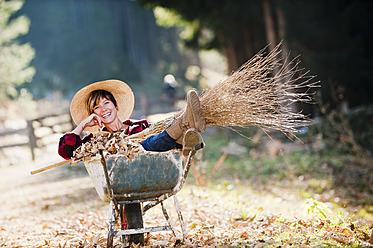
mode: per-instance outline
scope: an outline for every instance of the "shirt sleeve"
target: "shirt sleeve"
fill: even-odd
[[[141,132],[142,131],[150,126],[147,120],[144,119],[139,121],[134,121],[126,120],[124,123],[128,125],[129,125],[128,134],[129,135],[130,135]]]
[[[65,135],[60,138],[58,150],[59,155],[65,159],[69,159],[72,158],[74,150],[79,147],[82,143],[84,143],[88,141],[92,138],[92,134],[91,133],[88,137],[87,135],[82,141],[79,136],[74,133],[66,133]]]

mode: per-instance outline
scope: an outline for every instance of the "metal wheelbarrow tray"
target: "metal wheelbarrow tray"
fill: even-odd
[[[124,156],[113,156],[105,159],[101,150],[100,155],[88,161],[83,162],[92,180],[96,190],[99,196],[102,200],[110,202],[109,216],[108,221],[108,232],[107,247],[113,246],[113,238],[117,236],[122,236],[122,242],[126,242],[126,236],[129,242],[143,244],[144,240],[144,233],[159,231],[166,231],[171,230],[176,237],[180,240],[180,237],[167,213],[163,201],[172,196],[173,196],[175,205],[182,230],[182,234],[183,240],[186,236],[186,231],[181,212],[176,196],[176,193],[180,191],[186,179],[190,166],[192,155],[197,150],[203,148],[203,142],[194,148],[186,159],[181,156],[178,151],[161,152],[163,153],[151,152],[148,155],[140,154],[135,155],[130,161]],[[144,228],[142,217],[146,211],[160,203],[161,204],[163,213],[167,221],[168,226],[161,226]],[[115,225],[116,221],[120,221],[121,230],[115,230]],[[141,204],[147,202],[142,208]],[[185,164],[183,166],[183,160],[185,160]]]

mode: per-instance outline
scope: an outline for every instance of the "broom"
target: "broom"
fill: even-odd
[[[300,127],[304,127],[310,125],[310,121],[304,113],[292,111],[294,104],[298,102],[313,103],[311,89],[319,86],[317,82],[313,82],[314,76],[309,76],[307,70],[306,72],[298,67],[300,62],[297,58],[289,61],[289,55],[284,58],[279,57],[281,43],[268,53],[264,52],[265,48],[244,64],[226,79],[207,90],[201,95],[200,99],[202,116],[206,119],[206,126],[234,127],[244,127],[255,126],[262,129],[269,128],[277,130],[283,133],[289,137],[293,134],[297,133]],[[156,122],[142,132],[128,137],[130,139],[144,138],[160,133],[171,124],[174,119],[181,115],[183,111],[180,111],[172,117]]]
[[[207,126],[233,127],[244,127],[255,126],[260,128],[266,133],[264,129],[269,128],[277,130],[285,134],[288,138],[295,137],[300,127],[304,127],[310,125],[310,120],[301,112],[294,112],[292,109],[294,104],[300,102],[309,103],[313,103],[311,89],[319,86],[318,83],[313,81],[314,77],[307,74],[310,73],[298,68],[300,61],[296,59],[289,61],[289,55],[285,58],[280,58],[280,43],[270,53],[265,53],[263,49],[223,81],[202,93],[200,99],[202,116],[205,118]],[[133,142],[133,144],[140,144],[143,139],[161,132],[171,124],[173,120],[181,115],[184,111],[180,111],[172,117],[154,123],[150,127],[139,133],[125,137],[123,141]],[[34,174],[57,166],[51,165],[31,173]],[[82,160],[74,157],[72,162],[76,162]],[[67,162],[57,163],[58,166]]]

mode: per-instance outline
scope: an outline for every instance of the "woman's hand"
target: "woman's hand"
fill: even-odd
[[[92,114],[81,122],[81,124],[82,122],[84,126],[83,130],[86,127],[90,127],[98,125],[101,127],[102,127],[102,123],[101,118],[97,115],[93,113]]]
[[[101,127],[103,126],[101,119],[99,116],[93,113],[92,114],[82,121],[79,124],[72,132],[78,135],[80,135],[82,132],[86,127],[90,127],[98,125]]]

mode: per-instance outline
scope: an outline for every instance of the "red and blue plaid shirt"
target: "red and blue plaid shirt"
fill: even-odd
[[[70,159],[73,155],[73,151],[77,148],[82,144],[89,141],[93,136],[92,134],[91,134],[87,136],[82,139],[77,135],[74,133],[67,133],[62,137],[60,138],[58,150],[59,155],[65,159]],[[148,121],[147,120],[143,120],[137,121],[126,120],[123,124],[129,125],[129,127],[126,132],[127,135],[129,135],[137,133],[142,131],[148,127],[149,127]],[[105,129],[104,127],[103,131],[107,131],[106,127]]]

